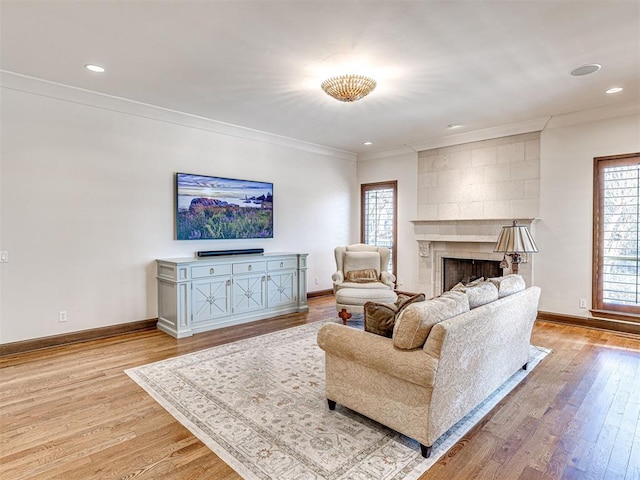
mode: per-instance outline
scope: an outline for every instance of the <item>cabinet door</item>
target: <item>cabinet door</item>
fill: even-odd
[[[231,311],[229,294],[231,285],[230,276],[220,276],[192,282],[192,322],[195,324],[199,322],[204,322],[216,318],[224,317],[230,315]]]
[[[270,273],[267,278],[267,305],[269,308],[286,305],[295,305],[297,300],[297,275],[295,270],[286,270],[275,273]]]
[[[256,275],[234,275],[232,292],[233,304],[233,313],[238,314],[263,309],[265,306],[265,274],[258,274]]]

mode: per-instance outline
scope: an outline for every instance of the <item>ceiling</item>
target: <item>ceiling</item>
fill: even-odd
[[[640,104],[640,2],[611,0],[463,1],[324,1],[100,0],[1,0],[0,67],[4,70],[128,99],[359,154],[391,150],[454,134],[448,124],[461,124],[455,133],[477,131],[601,107]],[[375,91],[356,103],[337,102],[319,88],[323,79],[340,71],[371,74],[379,82]],[[601,70],[589,76],[573,77],[568,71],[587,63],[600,63]],[[105,66],[105,74],[90,73],[82,66],[89,63]],[[604,90],[618,85],[625,88],[618,94],[606,94]]]

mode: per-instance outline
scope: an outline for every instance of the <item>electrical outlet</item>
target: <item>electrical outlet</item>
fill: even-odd
[[[314,280],[314,284],[317,285],[319,285],[319,278],[315,278]]]
[[[583,309],[587,309],[587,303],[586,299],[580,299],[579,302],[579,308]]]
[[[8,251],[0,251],[0,263],[7,263],[9,260],[9,256]]]
[[[60,311],[59,314],[59,322],[64,323],[62,322],[67,322],[67,312],[65,311]]]

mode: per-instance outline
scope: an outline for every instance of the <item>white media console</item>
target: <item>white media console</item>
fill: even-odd
[[[176,338],[181,338],[205,331],[289,313],[308,311],[306,278],[307,254],[293,253],[267,253],[244,255],[227,255],[199,258],[157,259],[158,311],[157,328]]]

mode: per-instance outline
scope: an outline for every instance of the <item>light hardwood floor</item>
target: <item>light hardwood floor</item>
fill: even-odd
[[[324,319],[335,315],[333,297],[311,299],[309,314],[296,314],[214,331],[179,340],[154,330],[0,358],[0,479],[240,479],[238,475],[192,435],[123,373],[124,369],[264,333]],[[640,338],[595,330],[538,322],[533,332],[533,343],[554,350],[523,382],[421,478],[426,479],[640,479]]]

